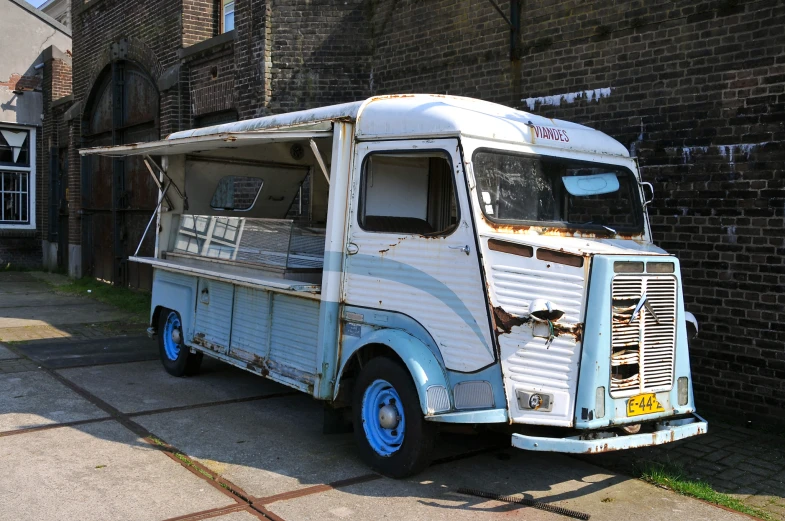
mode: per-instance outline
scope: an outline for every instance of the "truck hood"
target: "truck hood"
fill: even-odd
[[[596,254],[611,255],[669,255],[666,251],[647,241],[631,239],[565,237],[563,236],[514,233],[482,232],[482,236],[540,248],[545,248],[583,256],[591,256]]]

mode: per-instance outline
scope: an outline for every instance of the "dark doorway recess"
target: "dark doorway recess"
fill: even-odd
[[[157,204],[157,188],[140,157],[120,159],[98,156],[82,157],[82,231],[83,265],[87,274],[120,285],[150,290],[152,283],[151,267],[128,261],[128,256],[133,254],[143,234],[148,221]],[[159,93],[150,76],[137,65],[129,61],[116,61],[106,68],[93,86],[86,108],[82,128],[83,146],[90,147],[136,143],[160,139],[159,110]],[[152,256],[154,251],[154,234],[148,234],[139,252],[139,256]]]

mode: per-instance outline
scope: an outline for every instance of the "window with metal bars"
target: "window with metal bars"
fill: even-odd
[[[0,224],[29,224],[29,172],[10,172],[0,170],[0,200],[2,200],[2,205],[0,208]]]
[[[34,228],[34,168],[34,131],[28,129],[16,127],[0,127],[0,227],[7,228],[17,227],[26,228]]]

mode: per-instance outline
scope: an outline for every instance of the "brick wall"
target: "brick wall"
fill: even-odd
[[[292,111],[361,99],[368,96],[371,90],[370,81],[370,58],[371,52],[367,19],[369,1],[353,0],[338,2],[327,0],[273,0],[271,7],[272,14],[268,37],[270,41],[268,86],[270,94],[269,111],[273,113]],[[241,114],[248,113],[244,107]]]
[[[64,97],[72,93],[72,66],[71,62],[60,59],[54,59],[50,64],[52,68],[51,75],[51,93],[50,98],[54,101]]]
[[[182,46],[187,47],[208,39],[218,34],[220,26],[218,3],[214,0],[183,0],[182,7],[183,11],[182,20]]]
[[[69,204],[70,210],[69,243],[79,245],[82,239],[81,221],[79,214],[82,199],[81,188],[81,163],[77,148],[82,146],[82,116],[89,108],[88,97],[96,82],[114,59],[122,59],[133,62],[140,67],[156,82],[166,70],[178,64],[178,52],[185,40],[183,36],[184,10],[182,1],[142,0],[130,2],[119,0],[93,0],[89,2],[77,1],[72,3],[74,65],[73,70],[73,88],[74,102],[80,104],[80,113],[74,119],[71,131],[74,145],[69,158]],[[162,136],[188,124],[187,106],[182,108],[176,88],[160,93],[158,125]],[[189,37],[192,43],[201,37],[192,31]],[[193,14],[198,11],[195,6],[189,13]]]
[[[697,314],[702,332],[692,347],[692,362],[698,406],[782,423],[785,418],[785,221],[785,143],[785,41],[781,35],[785,20],[785,2],[701,1],[672,2],[528,1],[522,19],[521,65],[509,61],[509,30],[487,2],[475,0],[461,4],[410,1],[378,3],[374,17],[374,90],[379,93],[424,91],[468,95],[505,103],[550,117],[556,117],[590,125],[622,141],[639,159],[644,180],[654,183],[657,193],[650,211],[655,241],[681,259],[687,309]],[[508,2],[501,6],[509,14]]]
[[[235,58],[234,54],[235,42],[234,40],[206,49],[202,52],[184,58],[184,66],[187,70],[189,85],[188,89],[189,93],[190,126],[197,124],[198,118],[215,113],[236,110],[235,67]]]
[[[345,3],[317,0],[236,0],[236,32],[233,44],[185,61],[180,87],[166,91],[161,100],[161,134],[194,121],[191,108],[198,110],[192,93],[219,97],[217,83],[232,81],[234,107],[240,119],[359,99],[374,93],[434,92],[473,96],[585,124],[603,131],[624,143],[639,158],[644,179],[653,182],[658,193],[650,210],[655,241],[681,258],[687,304],[701,322],[701,335],[691,350],[698,406],[773,420],[785,418],[785,277],[782,262],[785,244],[783,163],[785,159],[785,43],[780,32],[785,22],[785,2],[741,0],[634,1],[611,4],[597,0],[531,0],[524,3],[521,26],[520,60],[510,60],[510,28],[487,0],[469,0],[457,3],[446,0],[351,0]],[[83,101],[91,83],[90,62],[100,60],[108,43],[132,35],[156,57],[159,72],[175,64],[178,47],[194,45],[217,31],[216,23],[190,27],[194,20],[207,20],[207,5],[200,0],[181,2],[94,0],[86,10],[74,6],[74,50],[82,64],[74,68],[74,98]],[[498,3],[506,14],[510,11],[509,0]]]
[[[25,233],[17,231],[11,235],[2,231],[0,234],[0,269],[25,267],[26,268],[39,268],[41,265],[42,254],[40,241],[36,237],[36,232]]]
[[[236,43],[234,47],[234,57],[235,75],[234,90],[235,104],[240,119],[246,119],[265,114],[268,103],[267,93],[265,89],[265,73],[267,69],[268,61],[264,51],[268,48],[266,35],[269,31],[270,19],[270,4],[274,0],[235,0],[235,23]]]
[[[50,235],[50,208],[53,204],[57,210],[58,201],[51,201],[51,175],[50,154],[53,149],[69,146],[67,124],[63,118],[64,113],[71,105],[71,101],[64,99],[72,93],[71,85],[72,65],[70,57],[65,54],[45,60],[42,88],[44,101],[43,108],[44,117],[40,134],[40,142],[41,151],[38,166],[39,189],[37,194],[40,229],[39,234],[41,239],[48,240],[56,240],[54,236]]]
[[[487,0],[470,0],[458,3],[447,0],[420,2],[413,0],[398,1],[383,0],[368,3],[367,13],[369,17],[367,28],[373,52],[372,81],[374,93],[432,93],[465,95],[515,106],[521,96],[514,94],[512,80],[514,68],[509,59],[509,28],[504,20]],[[497,2],[505,14],[510,12],[509,1]],[[523,20],[531,19],[527,12]]]

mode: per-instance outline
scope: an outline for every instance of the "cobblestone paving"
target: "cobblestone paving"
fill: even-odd
[[[634,474],[648,462],[674,464],[684,468],[686,476],[707,482],[716,490],[742,500],[747,504],[765,511],[778,521],[785,521],[785,437],[736,426],[709,418],[709,433],[669,445],[604,454],[586,458],[593,463]]]

